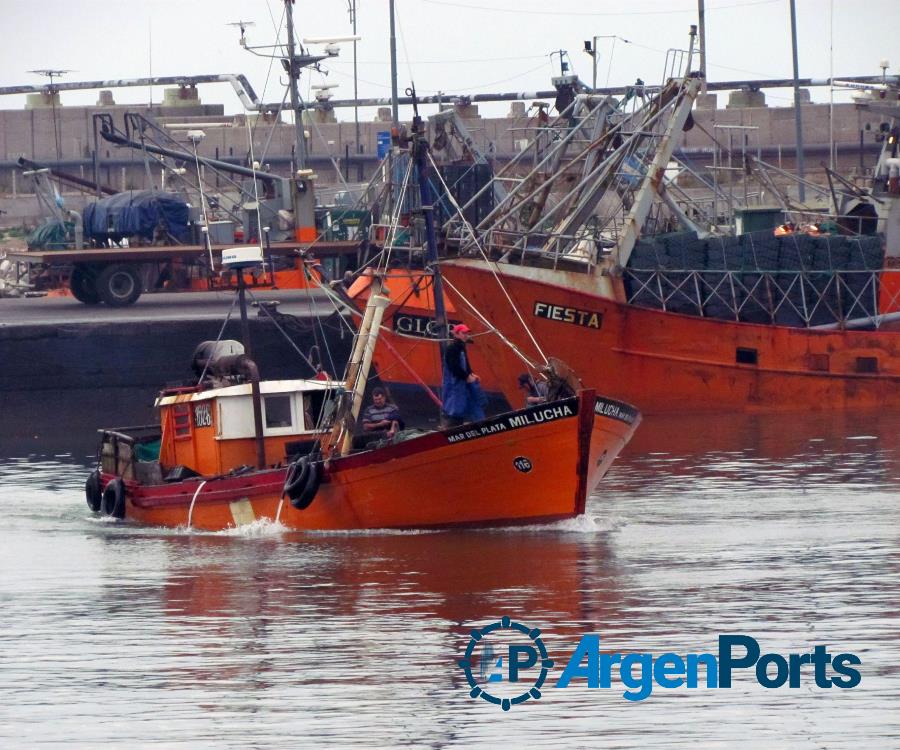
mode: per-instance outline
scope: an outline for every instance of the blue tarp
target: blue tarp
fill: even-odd
[[[190,237],[189,226],[189,209],[183,196],[165,192],[149,191],[126,191],[87,205],[83,212],[84,233],[85,239],[118,241],[128,237],[139,236],[151,242],[158,227],[174,237],[178,242],[187,243]]]

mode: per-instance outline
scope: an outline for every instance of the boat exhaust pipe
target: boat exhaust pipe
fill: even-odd
[[[263,432],[260,381],[258,368],[255,362],[245,354],[236,354],[218,357],[209,361],[207,369],[212,376],[219,376],[238,375],[250,382],[251,388],[254,422],[254,433],[256,445],[256,460],[258,469],[264,469],[266,465],[265,445]]]

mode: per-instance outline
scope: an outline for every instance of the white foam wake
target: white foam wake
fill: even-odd
[[[548,523],[533,524],[492,529],[492,531],[500,531],[513,533],[543,531],[568,533],[589,534],[607,533],[615,529],[617,525],[614,519],[607,517],[595,516],[588,513],[577,517]]]
[[[260,518],[250,523],[216,532],[217,535],[250,538],[272,537],[278,536],[291,530],[281,523],[267,518]]]

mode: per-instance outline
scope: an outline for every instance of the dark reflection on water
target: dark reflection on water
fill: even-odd
[[[692,742],[702,747],[885,747],[896,745],[900,724],[896,710],[900,642],[900,538],[898,419],[890,415],[664,418],[647,421],[579,522],[509,531],[343,535],[285,533],[265,524],[233,534],[200,534],[113,524],[89,517],[80,491],[93,448],[93,421],[83,439],[71,414],[64,435],[32,412],[32,441],[4,438],[0,477],[5,542],[0,548],[0,746],[28,746],[41,743],[288,748],[306,744],[446,746],[675,747]],[[720,632],[748,632],[772,652],[804,652],[820,642],[863,658],[863,685],[852,691],[816,690],[809,679],[800,690],[764,690],[742,675],[731,690],[658,690],[640,705],[625,702],[619,690],[546,690],[544,699],[506,713],[468,698],[462,673],[455,665],[471,628],[507,614],[542,628],[552,656],[564,662],[582,632],[599,632],[605,649],[625,651],[712,651]]]

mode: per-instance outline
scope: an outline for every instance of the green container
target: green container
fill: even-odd
[[[783,224],[785,220],[784,212],[781,208],[773,207],[756,207],[735,210],[736,227],[738,235],[775,228]]]

